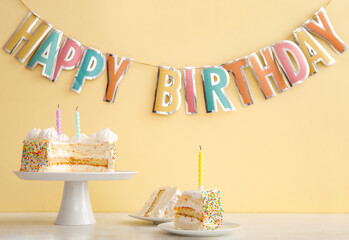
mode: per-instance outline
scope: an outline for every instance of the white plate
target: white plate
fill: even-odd
[[[170,233],[180,235],[198,237],[205,237],[222,236],[240,228],[240,225],[238,224],[233,223],[229,222],[223,222],[222,228],[220,229],[207,231],[193,230],[186,230],[176,229],[173,222],[168,222],[170,223],[163,223],[158,225],[159,228]]]
[[[154,225],[157,225],[161,223],[170,222],[174,219],[170,218],[160,218],[150,217],[146,217],[138,216],[133,214],[129,214],[129,216],[134,218],[142,220],[149,221],[153,222]]]
[[[27,180],[34,180],[57,181],[87,181],[108,180],[125,180],[129,179],[135,175],[138,171],[128,171],[106,172],[27,172],[13,171],[20,179]]]

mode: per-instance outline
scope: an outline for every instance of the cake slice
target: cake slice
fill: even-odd
[[[165,186],[157,189],[153,192],[139,213],[136,214],[139,216],[145,217],[168,218],[173,218],[174,216],[174,207],[178,199],[178,196],[181,194],[177,187],[171,187]]]
[[[175,214],[174,223],[175,227],[179,229],[190,230],[213,230],[221,228],[223,219],[222,212],[220,196],[220,191],[216,190],[194,191],[186,191],[182,193],[177,202],[175,206]]]

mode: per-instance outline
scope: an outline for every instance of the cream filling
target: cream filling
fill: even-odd
[[[61,165],[44,166],[40,168],[39,172],[109,172],[109,170],[105,167],[99,167],[87,165],[75,165],[59,164]]]
[[[189,191],[184,191],[182,195],[184,196],[186,195],[190,196],[195,199],[201,199],[202,197],[202,191],[196,190],[187,190]]]
[[[175,207],[176,208],[180,208],[182,207],[189,208],[193,209],[198,212],[201,213],[203,212],[203,203],[200,191],[200,195],[195,195],[195,197],[194,198],[192,194],[188,194],[188,191],[185,191],[179,198]],[[197,190],[196,192],[198,192]]]
[[[184,207],[194,209],[196,212],[203,213],[203,207],[201,201],[199,202],[201,203],[195,202],[187,201],[185,202],[177,202],[176,208],[179,208]]]

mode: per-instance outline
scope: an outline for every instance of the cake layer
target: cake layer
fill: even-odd
[[[204,229],[202,221],[201,221],[196,218],[180,215],[175,215],[174,221],[173,221],[176,227],[177,228],[185,230],[204,230]]]
[[[174,206],[178,199],[177,195],[180,194],[176,187],[161,187],[153,192],[152,194],[141,210],[137,215],[147,217],[149,217],[170,218],[174,216]]]
[[[110,146],[108,143],[98,144],[100,145],[92,144],[82,144],[78,143],[74,144],[65,144],[52,142],[50,147],[51,147],[50,157],[70,157],[79,159],[88,158],[107,158],[107,152],[110,151]]]
[[[109,171],[107,167],[94,166],[88,165],[75,165],[61,164],[59,165],[55,165],[42,167],[39,171],[44,172],[107,172]]]
[[[49,158],[49,162],[48,164],[49,166],[54,165],[68,164],[69,165],[88,165],[97,166],[108,167],[108,159],[100,159],[86,158],[82,159],[64,158],[57,157],[55,158]]]

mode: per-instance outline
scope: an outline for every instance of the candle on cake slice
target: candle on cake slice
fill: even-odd
[[[199,157],[199,189],[197,190],[203,191],[203,157],[202,148],[200,144],[199,148],[200,146]]]
[[[216,189],[212,190],[204,190],[203,185],[203,153],[200,145],[198,170],[199,174],[199,183],[198,190],[194,190],[184,191],[181,196],[178,197],[178,200],[175,206],[175,214],[174,223],[175,227],[179,229],[190,230],[212,230],[221,229],[223,220],[220,196],[220,191]]]

